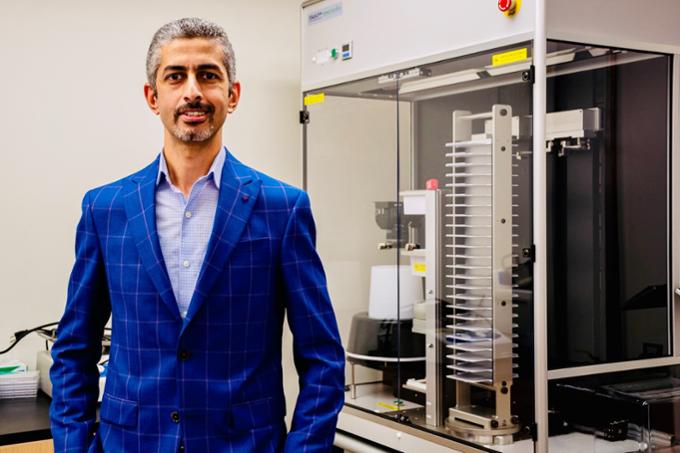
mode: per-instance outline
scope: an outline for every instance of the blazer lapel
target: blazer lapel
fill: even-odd
[[[127,182],[128,186],[125,198],[125,208],[129,224],[129,232],[132,236],[137,247],[144,267],[152,281],[161,298],[171,312],[179,319],[180,315],[163,258],[156,226],[155,197],[156,180],[158,172],[159,157],[153,163],[132,177]]]
[[[218,202],[211,237],[208,244],[204,261],[187,314],[184,325],[185,327],[202,306],[217,278],[224,269],[230,255],[241,236],[248,222],[260,191],[261,181],[253,171],[234,158],[231,153],[227,153],[227,157],[223,168]]]

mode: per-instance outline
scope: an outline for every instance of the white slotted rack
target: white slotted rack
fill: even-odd
[[[510,158],[496,159],[493,153],[499,149],[493,133],[476,139],[471,133],[473,120],[493,119],[503,109],[506,117],[511,118],[510,106],[495,106],[492,112],[474,115],[458,111],[453,114],[454,140],[446,145],[451,150],[446,155],[449,161],[446,187],[450,190],[445,207],[446,228],[451,232],[445,236],[451,240],[445,259],[446,278],[445,285],[449,312],[446,316],[447,362],[448,378],[468,384],[490,386],[509,385],[513,377],[514,361],[517,357],[513,319],[512,280],[516,263],[512,231],[516,217],[512,215],[512,167]],[[499,200],[498,184],[505,184],[505,190],[511,193]],[[508,206],[499,209],[498,201],[509,201]],[[506,259],[505,272],[498,265]],[[506,154],[511,155],[511,138]]]

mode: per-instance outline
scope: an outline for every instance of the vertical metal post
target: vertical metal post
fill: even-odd
[[[513,377],[513,334],[512,283],[513,261],[512,235],[513,229],[512,202],[512,134],[511,128],[512,112],[510,105],[494,105],[492,111],[492,132],[493,136],[492,155],[493,170],[492,185],[492,271],[491,275],[493,304],[492,319],[494,340],[492,353],[493,363],[493,385],[496,390],[496,416],[502,425],[510,426],[511,412],[510,388]]]
[[[548,390],[547,347],[548,343],[547,330],[547,233],[546,218],[547,214],[545,132],[547,86],[546,79],[546,49],[547,45],[546,22],[546,0],[535,0],[535,31],[533,47],[533,63],[535,71],[535,80],[533,91],[533,230],[535,249],[533,305],[534,303],[534,369],[536,434],[537,436],[535,452],[546,453],[548,449]]]
[[[355,377],[355,364],[352,360],[352,362],[350,362],[351,372],[351,386],[350,384],[351,392],[351,398],[356,400],[357,396],[357,387]]]
[[[680,195],[680,132],[677,127],[680,122],[680,53],[673,56],[671,85],[670,89],[671,97],[671,115],[668,126],[671,135],[670,148],[670,159],[671,168],[669,186],[669,235],[671,259],[671,267],[669,274],[671,285],[671,325],[669,331],[670,340],[668,345],[672,345],[672,355],[680,358],[680,294],[675,290],[680,287],[680,208],[672,208],[679,205]]]
[[[442,425],[443,419],[443,411],[441,394],[442,372],[441,358],[442,354],[442,344],[440,340],[441,298],[440,255],[440,225],[441,199],[439,190],[427,190],[425,194],[426,211],[425,220],[426,267],[425,289],[426,293],[426,374],[426,423],[430,426],[438,427]]]

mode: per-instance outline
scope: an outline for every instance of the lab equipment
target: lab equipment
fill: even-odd
[[[39,375],[39,383],[40,389],[48,396],[52,397],[52,383],[50,377],[50,369],[53,363],[50,350],[40,350],[37,355],[36,368]],[[99,385],[98,402],[101,402],[104,392],[106,381],[106,373],[108,368],[109,354],[104,354],[97,365],[100,376],[99,379]]]
[[[49,330],[44,328],[38,331],[39,335],[45,339],[46,345],[46,349],[38,352],[37,356],[36,367],[40,377],[40,389],[51,398],[52,394],[52,383],[50,377],[50,369],[53,363],[51,354],[50,345],[53,344],[57,337],[57,328]],[[105,331],[102,340],[102,354],[97,365],[99,376],[99,385],[98,402],[102,402],[106,380],[106,376],[108,368],[109,356],[111,341],[111,328],[105,326]]]
[[[421,279],[411,275],[409,266],[380,265],[371,267],[371,279],[368,314],[371,319],[413,319],[413,305],[422,298],[422,284]]]
[[[21,398],[35,398],[38,387],[38,373],[35,371],[29,371],[25,363],[19,361],[13,360],[14,361],[0,362],[0,399]]]
[[[424,373],[424,342],[421,336],[413,333],[413,319],[414,305],[422,300],[422,282],[420,278],[412,275],[409,266],[380,265],[371,267],[370,294],[368,312],[360,312],[353,316],[346,350],[347,358],[352,370],[350,384],[352,398],[357,399],[357,383],[355,379],[354,367],[358,365],[382,371],[384,381],[394,382],[400,378],[401,373],[397,373],[397,363],[401,372],[408,366],[410,373]],[[401,386],[394,384],[393,389]]]
[[[38,333],[45,341],[45,350],[37,351],[36,370],[29,371],[25,364],[12,361],[0,366],[0,398],[7,397],[34,397],[38,388],[51,397],[52,393],[52,385],[49,372],[53,362],[49,346],[56,340],[58,322],[52,322],[28,329],[15,332],[9,346],[0,351],[0,355],[7,353],[13,349],[19,342],[31,333]],[[100,374],[99,385],[99,394],[98,401],[101,402],[106,380],[106,374],[108,367],[111,333],[111,327],[105,327],[102,339],[102,355],[98,364],[98,369]]]
[[[304,182],[315,204],[319,251],[328,271],[329,286],[348,354],[350,391],[338,423],[339,431],[402,451],[434,451],[444,447],[460,451],[649,451],[678,444],[673,412],[676,397],[655,398],[628,390],[677,379],[680,362],[680,318],[676,316],[680,279],[680,215],[671,201],[680,197],[680,159],[671,159],[680,143],[671,131],[678,120],[680,32],[667,19],[680,13],[680,4],[663,0],[650,9],[635,1],[561,2],[554,0],[429,2],[427,7],[408,1],[313,0],[302,7],[302,54]],[[421,298],[405,291],[395,271],[390,307],[370,315],[375,287],[373,272],[378,266],[405,267],[422,281]],[[319,58],[351,41],[351,59]],[[671,418],[643,415],[649,406]]]

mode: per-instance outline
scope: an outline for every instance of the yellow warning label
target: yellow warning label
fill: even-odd
[[[315,93],[317,94],[312,94],[304,96],[304,105],[307,106],[314,104],[321,103],[325,102],[325,93]]]
[[[425,273],[427,269],[427,267],[425,263],[419,262],[415,262],[417,263],[413,263],[413,271],[416,273]]]
[[[519,62],[527,59],[528,55],[527,52],[527,48],[523,48],[510,51],[492,55],[492,66],[500,66],[513,63]]]
[[[396,411],[399,410],[399,406],[390,404],[383,402],[377,402],[376,405],[380,407],[385,408],[392,411]]]

